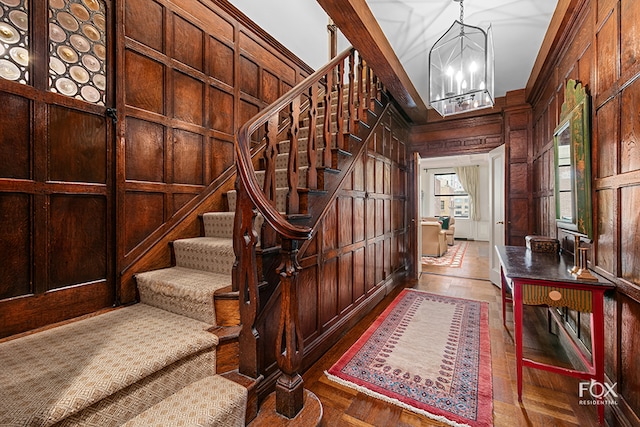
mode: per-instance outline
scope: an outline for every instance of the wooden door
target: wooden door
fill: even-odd
[[[17,333],[94,311],[113,304],[115,297],[113,266],[113,175],[112,171],[113,137],[112,120],[107,117],[107,107],[113,98],[107,72],[112,62],[107,54],[112,35],[107,33],[111,4],[102,0],[81,0],[21,1],[0,4],[4,13],[0,14],[8,53],[0,66],[0,104],[3,112],[0,116],[0,246],[0,337]]]

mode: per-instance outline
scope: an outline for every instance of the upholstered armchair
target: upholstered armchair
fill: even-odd
[[[449,216],[448,227],[444,229],[445,233],[446,241],[449,246],[451,246],[454,244],[455,226],[455,219],[453,216]],[[422,221],[441,222],[438,217],[422,217]]]
[[[422,229],[422,256],[441,256],[447,252],[447,248],[445,232],[442,228],[440,223],[436,221],[422,221],[421,225]]]

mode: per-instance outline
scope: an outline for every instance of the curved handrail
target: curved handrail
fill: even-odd
[[[257,114],[240,128],[237,135],[236,151],[238,158],[237,162],[238,174],[252,202],[277,233],[287,238],[297,240],[307,240],[311,238],[312,229],[308,227],[295,225],[288,222],[266,197],[258,182],[251,159],[250,140],[251,135],[268,121],[273,115],[278,113],[295,99],[300,96],[313,85],[321,81],[324,76],[353,53],[354,49],[350,47],[337,56],[331,61],[308,77],[286,93],[264,110]]]
[[[369,122],[378,115],[374,112],[381,104],[382,98],[377,77],[359,54],[356,66],[356,49],[348,48],[252,118],[239,129],[236,140],[236,211],[234,225],[234,250],[237,259],[234,264],[232,289],[238,291],[242,329],[239,338],[240,352],[243,356],[239,369],[242,374],[258,379],[264,369],[260,355],[264,346],[273,344],[280,374],[276,399],[277,413],[292,419],[303,407],[303,381],[299,373],[302,360],[304,343],[298,312],[299,304],[297,293],[300,266],[298,262],[299,242],[310,240],[328,206],[336,196],[344,179],[355,164],[352,153],[361,153],[370,130]],[[262,342],[255,327],[260,306],[259,276],[265,273],[255,257],[259,232],[262,250],[280,245],[280,263],[275,271],[279,277],[280,299],[280,313],[275,343]],[[252,136],[260,134],[261,129],[265,131],[263,153],[264,167],[264,182],[260,185],[251,155]],[[256,209],[270,226],[257,231],[255,227]],[[282,150],[284,142],[281,131],[288,131],[288,149]],[[300,133],[307,128],[306,149],[300,142],[305,139]],[[300,162],[305,151],[307,164],[303,167]],[[325,108],[323,114],[318,111],[319,103]],[[287,167],[283,167],[281,160],[287,160]],[[281,190],[287,190],[285,200]],[[287,155],[285,159],[278,154]]]

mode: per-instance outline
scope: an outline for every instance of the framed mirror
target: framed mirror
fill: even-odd
[[[555,170],[555,184],[556,218],[558,227],[573,230],[592,239],[591,172],[590,143],[590,100],[585,88],[574,80],[568,80],[565,89],[565,101],[562,107],[560,121],[554,132]]]

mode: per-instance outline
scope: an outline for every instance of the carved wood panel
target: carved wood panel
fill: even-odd
[[[0,247],[0,256],[3,261],[3,273],[0,277],[0,300],[28,294],[32,292],[31,280],[32,276],[31,263],[32,257],[30,239],[32,224],[31,214],[32,196],[24,193],[1,192],[0,197],[0,212],[2,212],[2,221],[0,221],[0,234],[4,243]]]
[[[59,289],[70,285],[101,281],[105,281],[107,277],[107,249],[108,245],[107,226],[107,202],[105,196],[71,195],[53,194],[50,198],[50,226],[48,244],[50,252],[49,259],[49,289]]]
[[[622,173],[633,171],[640,169],[640,156],[638,152],[638,144],[640,140],[640,120],[637,113],[640,111],[640,80],[637,79],[622,91],[621,100],[620,116],[622,120],[621,127],[620,167]]]
[[[27,98],[2,91],[0,91],[0,103],[3,107],[5,114],[0,114],[0,130],[0,159],[11,159],[11,161],[4,161],[0,162],[0,177],[7,178],[14,178],[29,179],[31,173],[30,166],[32,155],[29,144],[30,138],[30,103]]]
[[[637,365],[637,356],[640,351],[640,336],[638,333],[640,326],[640,303],[623,295],[619,301],[620,312],[619,316],[621,328],[619,342],[623,344],[620,347],[620,356],[621,364],[619,368],[619,390],[624,397],[626,402],[633,411],[637,414],[640,407],[640,393],[637,392],[640,381],[640,371]]]
[[[638,210],[638,206],[640,206],[640,183],[635,184],[637,185],[621,188],[620,193],[621,202],[620,223],[621,230],[625,230],[621,235],[621,242],[620,246],[621,258],[621,277],[636,285],[640,286],[640,252],[640,239],[637,237],[640,232],[640,216]]]
[[[595,173],[602,178],[611,176],[616,173],[618,157],[616,147],[616,142],[619,138],[619,120],[618,116],[620,111],[619,104],[619,97],[617,96],[599,108],[596,113],[596,124],[597,132],[594,136],[593,152],[595,153],[593,161],[597,166],[593,168]]]

